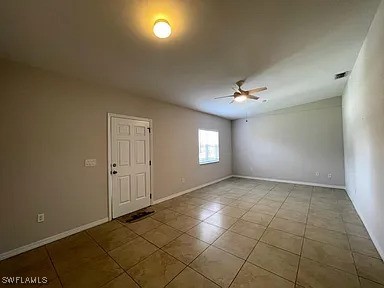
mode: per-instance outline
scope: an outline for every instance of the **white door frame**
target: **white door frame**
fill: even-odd
[[[111,128],[111,118],[114,117],[122,118],[126,119],[135,120],[145,121],[149,122],[150,133],[149,134],[149,143],[150,159],[151,163],[150,168],[150,201],[152,206],[154,197],[153,193],[154,189],[153,188],[153,132],[152,119],[148,118],[137,117],[124,115],[120,114],[111,113],[107,113],[107,117],[108,139],[108,161],[107,165],[108,183],[108,197],[107,201],[108,207],[108,217],[110,222],[112,219],[112,195],[113,197],[112,190],[112,176],[111,172],[112,162],[112,149],[111,137],[112,133]]]

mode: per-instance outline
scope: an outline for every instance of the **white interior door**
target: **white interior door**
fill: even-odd
[[[150,205],[150,144],[149,129],[150,125],[148,121],[137,120],[115,117],[111,117],[111,165],[110,169],[112,180],[112,217],[115,218],[128,213],[141,209]]]

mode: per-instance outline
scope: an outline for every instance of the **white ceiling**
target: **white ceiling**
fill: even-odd
[[[333,80],[334,73],[351,70],[380,0],[227,0],[55,0],[1,0],[0,5],[0,56],[98,83],[116,86],[136,95],[151,97],[194,109],[234,119],[269,111],[341,95],[346,79]],[[229,105],[230,99],[213,100],[214,97],[233,94],[231,87],[238,79],[247,78],[245,88],[268,86],[268,91],[260,93],[268,102],[249,101]],[[161,40],[154,37],[151,31],[153,23],[157,17],[165,17],[173,26],[173,33],[169,39]]]

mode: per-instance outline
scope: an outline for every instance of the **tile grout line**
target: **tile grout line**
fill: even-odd
[[[177,258],[161,248],[160,249],[164,252],[171,256],[185,265],[185,267],[173,278],[166,284],[166,286],[170,284],[176,277],[184,271],[187,267],[193,270],[202,276],[206,279],[216,284],[216,283],[202,274],[198,271],[197,271],[190,266],[191,263],[196,259],[212,245],[209,245],[204,249],[188,264],[186,264],[178,259]],[[180,236],[180,237],[185,234],[189,236],[194,238],[193,236],[189,235],[185,232]],[[170,243],[173,241],[169,242]],[[204,243],[206,243],[205,241]]]
[[[256,247],[260,242],[262,243],[276,248],[290,253],[300,257],[298,254],[294,253],[283,248],[279,247],[273,245],[262,241],[261,239],[268,227],[269,228],[277,230],[293,235],[298,236],[295,234],[291,233],[281,230],[269,227],[273,220],[274,219],[276,218],[277,213],[281,208],[281,207],[285,202],[291,193],[292,189],[291,189],[287,195],[285,199],[280,206],[278,211],[276,212],[274,217],[273,217],[261,236],[260,239],[253,248],[251,252],[248,256],[243,265],[247,262],[260,268],[261,269],[266,271],[277,276],[278,277],[295,284],[295,282],[280,275],[273,271],[271,271],[257,264],[251,263],[253,262],[248,261],[249,257],[252,253]],[[234,281],[236,277],[235,277],[232,282]],[[239,272],[241,270],[240,268]],[[270,190],[271,191],[274,189]],[[298,221],[293,221],[296,222]]]
[[[57,277],[60,283],[61,287],[63,287],[63,283],[62,282],[55,266],[52,259],[47,247],[47,245],[44,245],[44,248],[46,252],[47,253],[51,263],[55,271]]]
[[[342,222],[345,229],[348,242],[350,250],[351,255],[353,260],[354,266],[356,273],[357,277],[360,287],[362,287],[362,283],[361,282],[360,277],[355,258],[350,241],[350,237],[348,233],[347,232],[346,226],[343,217],[340,218],[342,218]]]
[[[245,260],[219,247],[217,247],[213,245],[216,240],[221,237],[224,233],[228,232],[232,226],[236,224],[240,219],[247,222],[254,223],[243,219],[240,216],[240,218],[229,216],[230,217],[238,219],[232,225],[227,228],[225,228],[203,221],[206,219],[216,214],[227,207],[233,207],[229,205],[230,203],[225,204],[216,202],[212,203],[217,203],[224,206],[224,207],[217,211],[213,211],[211,212],[216,212],[210,216],[205,218],[204,220],[198,219],[171,209],[167,208],[166,208],[162,210],[168,209],[170,210],[189,217],[199,220],[200,222],[186,231],[184,231],[178,230],[182,232],[182,234],[165,245],[163,247],[172,242],[176,239],[180,237],[185,234],[201,241],[207,244],[208,244],[207,248],[205,249],[197,256],[183,269],[170,281],[167,285],[183,271],[184,271],[186,267],[188,267],[192,269],[210,281],[212,281],[201,273],[190,266],[189,265],[205,251],[210,247],[212,246],[218,249],[242,260],[244,260],[244,262],[240,269],[231,283],[232,283],[243,266],[247,261],[250,255],[259,242],[265,243],[261,241],[260,240],[272,221],[276,216],[277,212],[280,210],[282,205],[283,205],[293,189],[291,189],[285,198],[280,205],[279,208],[267,226],[260,225],[266,228],[265,229],[263,233],[257,241],[251,252],[247,257]],[[192,229],[198,225],[202,223],[202,222],[215,226],[221,229],[226,230],[219,236],[218,236],[214,242],[210,243],[208,243],[191,235],[187,234],[188,231]],[[248,212],[269,194],[276,186],[275,184],[270,190],[265,191],[269,191],[261,197],[257,202],[247,210],[243,209],[239,210],[244,210]],[[288,281],[293,282],[273,272],[252,263],[252,264],[277,276]],[[292,253],[292,252],[276,246],[267,243],[265,244],[270,245],[279,249]],[[201,207],[208,203],[205,203],[198,206],[193,207],[195,208],[187,209],[189,210]],[[165,222],[160,221],[154,218],[156,220],[162,223],[163,224],[173,228],[174,229],[179,230],[170,226]],[[297,236],[296,234],[290,233],[282,230],[276,229],[277,230],[293,235]],[[168,254],[174,258],[174,256],[169,254],[168,252],[162,249],[162,247],[161,246],[160,250]],[[254,240],[255,239],[240,234],[235,232],[233,232],[237,234]],[[277,201],[266,198],[268,200],[279,203],[281,201]],[[234,198],[234,202],[241,198],[242,196],[237,197],[239,198]],[[246,191],[252,191],[253,189],[257,187],[256,185],[255,187],[248,190]],[[290,219],[285,219],[295,222],[298,222]],[[200,199],[202,198],[194,197],[193,196],[190,198],[196,198]],[[307,210],[307,219],[308,217],[308,213],[309,207]],[[231,189],[229,190],[225,190],[226,192],[231,191]],[[176,258],[179,261],[184,264],[186,263],[184,263]],[[244,194],[243,195],[249,194],[249,192]],[[265,214],[269,215],[270,214],[264,213],[261,214]],[[147,258],[150,256],[147,256],[143,261]],[[157,227],[152,229],[152,230],[157,228],[159,227]],[[255,223],[259,225],[261,224]],[[224,197],[226,196],[221,196]],[[206,201],[209,202],[211,201]],[[136,265],[139,263],[135,264]]]
[[[171,255],[166,251],[161,248],[160,249],[164,252],[175,258],[177,260],[186,265],[179,273],[166,284],[166,286],[170,284],[176,277],[184,271],[187,267],[191,269],[209,281],[215,284],[215,285],[219,285],[218,284],[190,266],[196,259],[208,249],[213,246],[213,247],[217,248],[227,253],[229,253],[213,245],[213,243],[231,228],[238,220],[234,223],[227,229],[217,226],[213,224],[211,224],[224,230],[226,231],[221,234],[211,243],[208,243],[191,235],[187,234],[187,232],[203,222],[202,220],[200,223],[184,232],[178,237],[176,239],[180,237],[185,234],[189,236],[205,243],[209,245],[203,250],[188,264],[186,264],[181,261],[172,255]],[[163,247],[170,243],[174,241],[175,239],[163,246]],[[216,214],[218,211],[212,214],[212,215]],[[232,254],[230,254],[238,258],[240,257],[238,257]],[[219,211],[223,209],[225,208],[223,208],[219,210]],[[208,224],[210,223],[204,222]],[[207,217],[208,218],[211,216]]]
[[[276,215],[291,193],[292,189],[291,189],[289,193],[286,196],[284,200],[285,201],[282,201],[279,207],[279,208],[273,216],[266,228],[264,225],[265,229],[264,232],[256,243],[255,247],[252,250],[243,264],[243,266],[256,246],[259,243],[262,236],[265,232],[270,226],[270,223],[277,217]],[[228,228],[224,228],[204,221],[206,219],[210,217],[210,216],[202,220],[203,219],[197,219],[202,222],[200,222],[188,230],[189,230],[203,222],[213,225],[222,229],[225,230],[216,240],[222,236],[225,233],[229,231],[230,231],[231,227],[241,219],[241,217],[232,217],[237,219],[236,220],[232,225],[231,224]],[[239,209],[245,211],[246,211],[243,215],[248,212],[262,200],[265,199],[277,202],[281,202],[280,201],[276,201],[268,198],[266,198],[270,192],[274,189],[276,185],[269,190],[267,190],[268,192],[263,196],[252,206],[246,210],[247,209]],[[191,263],[200,255],[207,249],[212,246],[217,248],[236,257],[239,257],[229,252],[224,250],[219,247],[214,246],[215,241],[211,243],[213,244],[207,243],[209,246],[204,250],[197,256],[192,261]],[[212,216],[215,214],[219,214],[219,212],[227,207],[233,207],[229,205],[231,203],[225,203],[227,204],[218,203],[224,205],[224,207],[218,211],[211,215]],[[282,276],[276,274],[271,271],[268,270],[261,267],[259,268],[261,268],[268,271],[284,279],[287,279],[283,277],[281,277]],[[235,200],[231,202],[237,201],[240,198],[246,194],[243,194],[243,195],[236,198],[232,198]],[[182,233],[181,235],[176,238],[178,238],[185,234],[189,235],[186,232],[188,231],[181,231]],[[277,230],[282,231],[286,233],[292,234],[297,236],[296,234],[290,233],[282,230],[276,229]],[[289,252],[292,253],[291,251],[286,250],[279,247],[276,248],[278,248]],[[306,221],[307,223],[308,213],[308,208],[307,210]],[[156,219],[158,221],[162,223],[167,225],[167,223],[165,223]],[[248,190],[246,191],[250,191],[254,189],[255,188],[252,188]],[[197,207],[201,207],[201,206],[206,204],[207,203],[197,206]],[[191,216],[181,213],[182,214],[190,217]],[[261,214],[265,214],[269,215],[268,213],[263,213]],[[243,236],[252,239],[252,238],[242,235]],[[241,235],[241,234],[235,232],[236,234]],[[169,242],[171,242],[175,240],[174,238],[173,240]],[[162,251],[167,252],[165,251],[160,248]],[[242,220],[247,221],[247,220],[242,219]],[[248,222],[253,223],[253,222],[248,221]],[[191,268],[188,264],[187,266]],[[230,191],[232,190],[228,190],[227,192]],[[179,272],[181,273],[184,269],[183,270]],[[195,198],[197,197],[193,197],[191,198]],[[195,219],[197,218],[191,217]],[[291,221],[293,220],[289,219],[287,220],[291,220]],[[245,259],[239,258],[243,260]],[[225,197],[225,196],[226,195],[222,196]],[[246,193],[247,194],[250,192]]]
[[[238,271],[237,272],[235,276],[232,280],[229,286],[230,287],[233,283],[246,263],[247,263],[250,256],[253,252],[255,248],[261,240],[261,239],[267,230],[270,224],[273,220],[275,216],[273,216],[273,217],[269,223],[266,228],[263,232],[259,239],[248,255]],[[254,206],[258,203],[275,187],[276,187],[276,183],[269,191],[268,189],[268,193],[263,196]],[[279,206],[281,207],[283,203]],[[260,267],[260,268],[265,270],[265,269]],[[253,263],[250,264],[254,265]],[[266,270],[266,271],[270,272],[267,270]],[[257,267],[259,267],[258,265]],[[276,213],[277,215],[277,212]]]
[[[297,269],[296,274],[295,282],[295,286],[298,285],[298,279],[300,267],[302,256],[304,244],[306,231],[308,223],[309,211],[311,206],[313,193],[314,187],[312,187],[311,193],[309,201],[309,204],[307,212],[306,221],[304,228],[304,231],[302,243],[300,253]]]
[[[310,260],[325,266],[331,269],[333,269],[337,271],[340,271],[347,274],[352,275],[355,277],[367,279],[374,282],[382,285],[382,284],[373,280],[360,276],[359,277],[358,270],[356,274],[343,270],[337,267],[331,266],[327,264],[308,258],[302,255],[301,254],[300,261],[302,257],[303,258],[310,259]],[[350,236],[354,236],[350,234],[345,231],[345,233],[320,227],[314,226],[314,227],[327,230],[333,232],[340,233],[346,235],[346,236],[348,240],[348,245],[349,249],[342,249],[350,252],[354,257],[353,253],[352,248],[350,244]],[[306,238],[304,233],[304,239],[309,239],[309,240],[322,243],[326,245],[330,245],[331,246],[340,248],[340,247],[327,243],[321,241],[315,240],[308,238]],[[364,256],[369,257],[373,259],[377,259],[378,258],[367,255],[363,253],[355,252],[357,254],[361,254]],[[337,207],[337,213],[342,216],[343,212],[339,212],[340,207]],[[347,222],[341,217],[342,222],[344,227]],[[307,220],[308,220],[310,209],[311,211],[310,206],[308,212],[307,216]],[[354,265],[356,270],[357,270],[356,263],[354,260]],[[306,223],[305,228],[306,229],[308,224],[309,223]],[[313,193],[312,192],[311,199],[311,203],[312,201],[312,197]],[[323,210],[328,210],[327,208],[323,208]],[[335,189],[331,190],[334,192]],[[359,285],[360,283],[360,278],[359,280]],[[336,199],[337,201],[340,199]]]
[[[329,231],[338,233],[343,234],[347,237],[349,250],[329,243],[328,243],[320,241],[316,239],[306,238],[304,233],[304,239],[306,239],[326,245],[338,248],[349,252],[353,255],[351,247],[349,241],[349,236],[351,236],[347,233],[344,233],[337,231],[321,227],[311,225],[307,223],[306,222],[305,228],[305,232],[306,230],[308,225],[313,226],[313,227],[323,229]],[[324,265],[329,268],[332,269],[355,276],[359,277],[358,273],[355,274],[337,267],[330,265],[324,263],[304,256],[305,255],[300,255],[301,259],[302,258],[308,259],[319,264]],[[310,208],[309,206],[309,210],[307,218],[309,217]],[[312,201],[312,197],[311,195],[310,204]],[[345,224],[345,223],[342,219],[343,224]],[[356,268],[355,262],[354,264],[355,268]],[[339,214],[343,214],[338,212],[337,212]],[[324,209],[322,210],[326,210],[328,209]]]
[[[360,278],[364,279],[379,285],[380,287],[378,288],[384,288],[384,284],[379,282],[376,281],[378,280],[373,280],[363,276],[358,276],[359,280],[359,282],[362,288],[362,286],[360,280]]]
[[[345,273],[355,276],[359,277],[358,274],[355,274],[341,269],[337,267],[331,266],[327,264],[308,258],[302,255],[302,251],[299,256],[299,261],[302,258],[308,259],[315,262],[325,266],[331,269]],[[303,248],[304,239],[309,239],[309,240],[328,245],[335,247],[338,247],[331,244],[322,242],[317,240],[310,239],[305,237],[305,232],[304,233],[302,246]],[[326,228],[314,226],[314,227],[324,229],[332,232],[336,232],[347,235],[348,236],[349,234],[327,229]],[[268,243],[265,244],[267,244],[282,250],[292,253],[292,252],[280,247],[278,247]],[[257,265],[255,265],[263,269],[273,273],[278,276],[285,279],[287,279],[279,275],[275,274],[275,273]],[[310,206],[310,204],[307,210],[307,218],[306,222],[307,222],[309,216]],[[292,233],[277,229],[275,229],[293,235],[297,235]],[[313,191],[311,193],[310,202],[311,204],[311,202]],[[305,223],[305,231],[307,227],[307,223]],[[344,249],[345,250],[351,252],[352,252],[351,248],[350,250]],[[295,222],[298,222],[293,220],[290,219],[286,219]],[[260,240],[259,242],[266,243],[264,242]],[[362,254],[365,256],[370,257],[370,256]],[[311,188],[313,189],[316,187],[314,186]],[[276,219],[276,215],[272,220],[271,223],[275,217]],[[371,258],[376,259],[375,257],[371,257]],[[291,189],[290,193],[290,195],[292,191]],[[289,197],[288,195],[287,198]]]
[[[104,283],[99,287],[101,287],[111,282],[120,276],[125,273],[126,274],[140,287],[142,286],[134,279],[134,278],[129,275],[126,271],[113,257],[109,255],[108,251],[103,248],[93,237],[93,236],[88,233],[88,231],[85,231],[92,240],[105,252],[107,256],[113,260],[124,272],[118,275],[109,281],[105,283]],[[128,243],[137,238],[141,236],[134,232],[138,237],[136,237],[130,241],[126,242]],[[151,255],[157,251],[156,249]],[[115,230],[114,228],[112,231]],[[115,249],[118,248],[117,246]],[[113,248],[111,251],[114,250]],[[133,232],[132,229],[131,231]]]
[[[231,285],[233,281],[234,280],[246,261],[246,260],[243,259],[235,255],[220,248],[213,245],[214,242],[222,236],[222,235],[230,230],[230,228],[238,222],[240,218],[238,218],[236,222],[234,222],[231,226],[226,229],[213,224],[212,224],[205,222],[206,223],[215,226],[224,230],[226,230],[221,234],[211,243],[204,242],[204,241],[197,238],[191,235],[187,234],[188,235],[195,238],[208,244],[207,248],[203,251],[190,262],[187,266],[196,272],[201,275],[205,278],[214,283],[220,286],[220,285],[207,277],[189,265],[191,264],[203,253],[208,249],[211,247],[213,247],[231,255],[244,261],[243,265],[241,266],[239,270],[236,274],[234,278],[232,280],[230,284]],[[252,207],[258,203],[257,201]],[[256,246],[258,242],[258,239],[255,245]],[[251,191],[252,189],[248,190]],[[228,208],[228,205],[224,205],[227,206]],[[221,210],[224,209],[223,207]],[[261,200],[260,198],[259,202]],[[250,255],[249,253],[248,257]],[[216,214],[218,211],[215,213]]]
[[[243,264],[241,265],[239,269],[230,283],[228,287],[230,287],[240,272],[244,265],[247,261],[248,258],[253,251],[256,246],[259,242],[262,236],[265,232],[267,228],[263,231],[263,232],[259,239],[256,243],[254,247],[253,247],[251,251],[245,260],[243,259],[241,260],[244,260]],[[258,200],[248,211],[257,204],[260,200],[264,198],[266,194]],[[232,227],[237,221],[230,226]],[[228,253],[228,252],[221,249],[219,250],[221,250]],[[222,236],[219,236],[215,241],[220,237]],[[240,258],[234,255],[236,257],[240,259],[242,258]],[[212,245],[214,242],[210,245],[212,246]],[[253,190],[252,188],[250,191]],[[271,191],[273,189],[272,187]],[[224,231],[223,235],[225,233]],[[230,228],[227,230],[228,231]],[[269,189],[268,191],[270,191]],[[214,247],[216,247],[215,245]],[[232,253],[231,255],[233,255]]]
[[[274,229],[280,231],[296,236],[301,237],[301,236],[281,230],[270,227],[271,222],[278,216],[276,216],[278,212],[281,208],[283,204],[284,204],[294,188],[292,188],[287,195],[284,200],[279,207],[279,208],[271,220],[261,236],[257,243],[248,256],[245,262],[248,262],[248,259],[256,247],[259,242],[263,243],[290,253],[299,256],[299,260],[301,255],[297,255],[297,254],[280,247],[264,242],[261,239],[268,228]],[[295,284],[296,283],[276,273],[258,265],[251,262],[250,263],[252,264],[281,278]],[[268,193],[260,199],[260,201],[265,197],[269,194]],[[276,185],[268,192],[270,192],[278,185]],[[285,219],[285,220],[289,220],[294,222],[298,221],[294,221],[289,219]],[[300,222],[298,222],[298,223],[302,223]]]
[[[164,225],[168,225],[167,226],[179,231],[183,233],[177,237],[169,242],[165,245],[161,247],[159,247],[156,251],[149,255],[141,261],[140,261],[133,266],[132,267],[136,266],[137,265],[145,260],[153,254],[159,250],[167,254],[181,263],[185,265],[186,266],[165,285],[167,285],[170,283],[181,273],[188,267],[192,269],[206,279],[216,284],[216,283],[191,267],[192,266],[188,266],[205,251],[210,247],[211,247],[213,243],[211,244],[210,244],[188,234],[187,233],[187,232],[203,222],[202,220],[198,220],[201,221],[195,225],[187,230],[188,231],[182,231],[171,226],[166,223],[161,221],[154,218],[153,219],[160,222]],[[188,264],[186,264],[181,261],[166,251],[162,249],[163,247],[184,235],[185,234],[196,239],[205,243],[209,245],[200,253]],[[168,208],[163,209],[163,210],[168,209],[175,212],[185,216],[190,217],[190,216],[183,214]],[[146,232],[146,233],[155,229],[159,227],[160,226],[158,226]],[[201,205],[195,207],[199,207],[206,204],[206,203]],[[215,214],[218,212],[218,211],[211,215],[211,216]],[[236,223],[237,221],[230,226],[230,227]],[[138,236],[143,238],[141,235]],[[191,217],[191,218],[196,219],[196,218]],[[224,231],[221,235],[225,233]],[[144,238],[147,242],[148,240]],[[224,229],[224,230],[228,231],[225,229]],[[193,209],[195,208],[190,208]],[[138,284],[136,281],[135,282]]]
[[[374,282],[379,284],[381,284],[377,282],[359,275],[354,257],[352,248],[350,244],[350,236],[354,236],[348,233],[345,228],[345,233],[321,227],[319,227],[319,228],[338,233],[343,234],[347,237],[348,245],[349,249],[345,249],[334,245],[329,243],[321,242],[323,241],[314,240],[309,238],[305,238],[313,241],[323,243],[323,244],[342,249],[348,251],[352,256],[354,262],[354,266],[356,271],[356,274],[344,270],[340,268],[323,263],[313,259],[302,256],[302,257],[310,260],[325,266],[331,269],[345,273],[353,276],[358,278],[359,283],[360,287],[361,285],[360,277]],[[350,222],[345,222],[343,218],[341,216],[341,220],[344,228],[346,223],[348,224]],[[337,208],[338,212],[336,212],[342,216],[343,212],[339,212],[340,207]],[[363,254],[362,253],[363,256],[370,257],[370,256]],[[335,188],[331,190],[334,192]],[[371,258],[376,259],[375,257],[371,257]],[[329,210],[327,209],[322,209],[325,210]],[[356,252],[359,254],[361,253]],[[313,226],[316,227],[318,226]]]

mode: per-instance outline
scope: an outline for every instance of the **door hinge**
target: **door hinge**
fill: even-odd
[[[152,194],[150,194],[150,199],[152,199]]]
[[[147,128],[149,132],[150,134],[151,132],[151,127],[147,127]]]
[[[151,167],[151,161],[150,159],[149,164]]]

